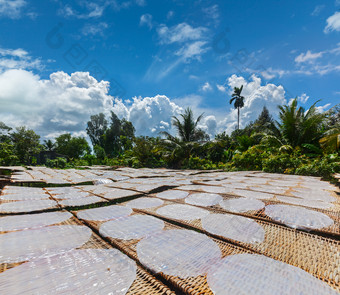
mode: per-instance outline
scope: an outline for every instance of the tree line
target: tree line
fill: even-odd
[[[87,123],[86,132],[92,143],[93,151],[84,137],[72,135],[68,133],[62,134],[53,140],[46,140],[41,143],[40,138],[33,130],[22,127],[14,129],[0,122],[0,165],[7,165],[34,164],[34,156],[41,151],[53,151],[67,157],[63,160],[58,159],[47,163],[48,166],[65,168],[69,167],[100,164],[116,166],[147,167],[164,167],[180,169],[184,168],[195,169],[222,169],[230,171],[239,170],[260,170],[271,172],[311,175],[318,175],[328,177],[333,173],[340,172],[340,157],[339,153],[340,135],[340,109],[339,105],[324,113],[319,112],[315,103],[307,110],[298,105],[298,100],[294,99],[290,104],[278,107],[279,112],[278,121],[274,120],[265,106],[256,120],[247,124],[244,128],[239,129],[239,118],[240,110],[244,105],[244,98],[241,94],[243,87],[235,88],[230,101],[238,111],[238,127],[229,135],[223,132],[210,139],[208,134],[198,127],[203,115],[195,116],[189,107],[179,117],[173,116],[172,125],[176,131],[176,136],[164,131],[157,136],[153,137],[135,135],[135,129],[132,123],[125,119],[119,119],[113,111],[107,119],[103,113],[92,115]]]

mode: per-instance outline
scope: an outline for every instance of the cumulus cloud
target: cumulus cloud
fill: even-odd
[[[14,69],[8,70],[0,74],[0,97],[1,111],[0,109],[1,120],[11,126],[16,126],[25,125],[34,129],[43,136],[47,136],[52,133],[75,132],[84,131],[87,122],[91,115],[101,112],[108,113],[112,108],[112,97],[108,95],[109,87],[109,82],[101,81],[100,83],[86,72],[76,72],[70,75],[63,72],[56,72],[50,75],[49,79],[44,80],[30,71]]]
[[[136,134],[141,135],[158,136],[160,131],[166,131],[171,132],[171,122],[172,116],[178,116],[183,110],[180,106],[173,102],[165,95],[157,95],[153,97],[134,97],[132,103],[128,104],[128,105],[119,99],[115,99],[113,109],[117,116],[121,118],[125,117],[132,122],[136,129]]]
[[[152,97],[135,97],[131,100],[124,101],[109,95],[110,84],[106,81],[98,81],[87,72],[75,72],[70,75],[63,72],[56,72],[51,74],[48,79],[43,79],[29,71],[20,69],[11,69],[0,73],[0,103],[1,107],[0,112],[1,120],[13,127],[25,125],[33,129],[45,138],[52,138],[66,132],[70,132],[74,134],[85,134],[86,123],[92,115],[102,112],[108,117],[113,110],[121,118],[125,118],[131,121],[135,127],[137,135],[157,136],[161,130],[176,134],[171,124],[172,116],[177,116],[183,112],[184,108],[188,106],[193,109],[195,116],[206,113],[199,126],[209,134],[212,139],[216,133],[226,131],[230,133],[235,129],[237,120],[237,112],[231,105],[229,110],[211,109],[204,106],[203,96],[191,95],[181,98],[171,99],[164,95],[156,95]],[[232,75],[227,80],[229,95],[234,87],[244,86],[245,105],[241,112],[241,126],[245,126],[248,122],[256,119],[265,105],[274,116],[277,114],[277,106],[286,103],[284,90],[282,86],[272,84],[262,85],[260,77],[253,76],[249,82],[241,76]]]
[[[244,106],[241,110],[240,120],[240,124],[243,128],[248,122],[256,120],[265,105],[269,111],[273,116],[277,116],[278,112],[278,106],[287,103],[285,96],[285,91],[282,85],[277,85],[269,83],[265,85],[262,85],[262,79],[254,75],[251,77],[251,81],[247,81],[244,77],[235,75],[233,75],[227,79],[230,90],[230,95],[235,87],[239,87],[243,84],[243,88],[242,95],[245,97]],[[237,120],[237,109],[232,109],[229,116],[225,121],[226,125],[233,120]],[[232,131],[230,127],[226,126],[228,132]]]
[[[335,12],[333,15],[327,18],[327,26],[325,27],[324,32],[327,33],[333,31],[340,31],[340,12]]]

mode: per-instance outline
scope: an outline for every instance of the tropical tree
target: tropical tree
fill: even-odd
[[[40,140],[40,136],[35,133],[32,129],[25,129],[27,128],[23,126],[21,127],[16,128],[16,131],[10,133],[11,140],[13,143],[14,148],[16,156],[18,157],[21,163],[29,164],[30,158],[33,154],[38,154],[41,149]]]
[[[232,95],[232,97],[229,102],[231,105],[234,101],[234,108],[237,109],[238,113],[238,125],[237,129],[239,129],[239,125],[240,109],[244,107],[244,99],[245,99],[242,95],[241,97],[241,93],[243,89],[243,84],[242,86],[238,88],[239,87],[234,87],[234,91]]]
[[[49,140],[44,140],[44,142],[43,147],[44,147],[46,151],[54,151],[56,147],[56,143],[52,142],[52,140],[48,139]]]
[[[204,114],[203,113],[195,120],[192,110],[190,108],[186,108],[183,114],[180,114],[181,120],[175,116],[172,117],[172,125],[176,128],[179,138],[180,142],[196,142],[209,140],[209,137],[202,129],[198,128],[198,124],[202,119]],[[165,134],[169,139],[173,137],[167,132],[161,132],[164,136]]]
[[[192,110],[188,107],[180,116],[182,120],[181,120],[175,116],[172,117],[172,124],[177,130],[178,137],[173,136],[169,133],[165,131],[159,132],[167,137],[163,140],[164,150],[164,156],[168,163],[171,163],[172,166],[179,167],[183,159],[188,159],[194,149],[197,149],[199,145],[209,140],[209,136],[202,129],[198,128],[198,124],[202,119],[204,114],[203,113],[195,119]]]
[[[89,121],[87,122],[87,126],[86,131],[88,135],[89,136],[93,146],[98,145],[102,147],[104,147],[104,135],[107,129],[108,125],[108,123],[103,113],[99,113],[99,114],[91,116]]]
[[[289,105],[279,106],[279,121],[276,122],[276,127],[274,128],[264,136],[262,142],[270,146],[276,146],[282,151],[291,151],[297,147],[304,147],[310,150],[318,151],[319,145],[319,141],[322,137],[324,133],[324,124],[326,115],[318,111],[316,107],[316,101],[307,111],[302,107],[298,107],[296,98]]]
[[[56,138],[56,151],[61,154],[65,155],[71,158],[79,158],[91,152],[91,149],[88,143],[84,137],[78,137],[74,136],[73,138],[70,133],[66,133],[61,135]]]

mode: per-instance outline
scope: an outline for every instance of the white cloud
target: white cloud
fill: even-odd
[[[108,28],[108,24],[104,22],[99,22],[101,23],[93,24],[85,24],[83,28],[82,29],[82,34],[86,36],[92,36],[99,35],[104,36],[104,30]]]
[[[340,12],[335,12],[332,16],[328,17],[327,21],[327,25],[324,30],[325,34],[326,33],[333,31],[340,31]]]
[[[22,10],[27,4],[28,3],[24,0],[0,0],[0,17],[8,17],[14,19],[15,19],[19,18],[22,14]]]
[[[295,58],[295,62],[298,63],[304,63],[308,62],[309,63],[313,63],[316,59],[321,58],[324,53],[325,52],[321,52],[313,53],[309,50],[305,53],[302,53]]]
[[[140,18],[140,26],[146,25],[150,29],[152,29],[153,25],[152,24],[152,15],[148,14],[143,14]]]
[[[18,49],[8,49],[0,48],[0,73],[6,70],[11,69],[36,69],[41,70],[43,67],[42,63],[40,58],[34,58],[29,55],[28,52],[20,48]]]
[[[188,44],[187,44],[175,52],[175,55],[179,56],[184,59],[183,60],[184,62],[190,59],[195,59],[200,60],[202,54],[204,54],[208,49],[208,48],[204,46],[208,43],[204,41],[195,41],[195,42]]]
[[[299,101],[304,104],[308,101],[309,97],[306,93],[303,93],[302,95],[298,97],[298,101]]]
[[[328,109],[331,105],[332,104],[328,103],[322,106],[317,106],[316,108],[319,113],[324,113],[322,112],[326,111],[326,109]]]
[[[226,92],[226,87],[223,85],[216,84],[217,89],[222,92]]]
[[[201,27],[194,28],[188,24],[186,23],[181,23],[177,25],[170,28],[163,24],[158,27],[157,32],[160,38],[162,44],[169,44],[177,42],[183,43],[183,42],[202,39],[207,32],[208,30],[207,28]]]
[[[175,135],[171,122],[172,116],[177,116],[183,112],[184,107],[191,107],[196,117],[204,111],[205,115],[199,126],[213,138],[215,134],[225,130],[230,133],[235,129],[237,118],[237,112],[230,104],[228,109],[214,109],[203,107],[203,97],[198,95],[189,95],[181,98],[171,99],[164,95],[157,95],[153,97],[135,97],[131,100],[125,102],[109,95],[109,81],[98,81],[86,72],[76,72],[70,75],[63,72],[52,73],[48,79],[43,79],[29,71],[14,69],[0,73],[0,114],[1,120],[13,127],[25,125],[33,129],[44,137],[50,138],[65,132],[70,132],[74,134],[84,134],[87,122],[92,115],[102,112],[109,116],[111,109],[121,118],[125,118],[131,121],[135,126],[137,135],[146,135],[157,136],[160,131],[168,131]],[[262,80],[254,75],[250,82],[239,76],[233,75],[227,81],[229,88],[229,96],[233,87],[244,85],[245,107],[241,109],[241,126],[245,126],[250,121],[256,119],[265,104],[273,116],[277,115],[277,105],[286,103],[284,87],[271,84],[261,85]]]
[[[264,106],[266,106],[270,113],[275,117],[278,113],[278,106],[287,103],[285,96],[285,91],[282,85],[277,85],[269,83],[265,85],[261,85],[262,79],[254,75],[251,77],[251,81],[247,81],[243,76],[232,75],[227,81],[230,88],[230,96],[235,86],[236,87],[243,85],[242,95],[245,97],[244,106],[241,110],[240,120],[240,124],[243,128],[248,123],[255,120],[261,112]],[[228,132],[231,132],[236,125],[230,125],[228,124],[237,121],[237,110],[232,107],[229,116],[225,120],[224,124]]]
[[[0,112],[1,120],[13,127],[23,125],[33,128],[42,136],[46,136],[51,133],[76,132],[84,131],[88,120],[91,115],[101,112],[108,113],[112,108],[112,97],[108,95],[109,87],[109,82],[101,81],[100,83],[86,72],[76,72],[70,75],[63,72],[58,72],[52,73],[48,79],[44,80],[28,71],[14,69],[16,70],[8,70],[0,74],[0,103],[1,107]]]
[[[184,110],[179,106],[164,95],[157,95],[153,97],[134,97],[131,105],[126,105],[120,99],[116,99],[112,110],[121,118],[125,117],[132,122],[136,129],[136,134],[141,135],[158,136],[160,131],[171,131],[171,122],[172,116],[177,116]]]
[[[206,92],[207,91],[211,91],[212,89],[212,87],[209,82],[206,82],[201,88],[201,90]]]

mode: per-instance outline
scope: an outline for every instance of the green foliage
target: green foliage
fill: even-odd
[[[15,151],[15,154],[18,158],[21,163],[25,164],[29,164],[31,156],[34,154],[38,154],[41,149],[41,146],[39,141],[40,137],[40,136],[35,133],[32,129],[27,129],[23,126],[24,127],[18,127],[15,132],[10,133],[10,137]]]
[[[72,137],[70,133],[66,133],[61,135],[56,138],[56,151],[61,154],[67,156],[71,158],[79,158],[83,156],[87,153],[90,153],[91,151],[90,147],[89,147],[88,143],[84,137],[75,137],[77,136]]]
[[[0,142],[0,165],[3,166],[18,165],[20,164],[20,160],[19,159],[15,153],[14,145],[10,143],[6,142]]]
[[[232,159],[232,167],[237,170],[262,170],[262,161],[267,155],[264,151],[255,146],[254,146],[242,153],[235,153],[234,157]]]
[[[318,158],[303,165],[302,165],[296,169],[295,173],[299,175],[320,176],[324,178],[325,179],[330,179],[332,174],[340,172],[340,157],[337,155],[333,155],[335,156],[330,155],[322,158]]]
[[[60,157],[57,158],[53,160],[49,159],[46,162],[46,166],[52,168],[57,168],[62,169],[67,168],[67,159]]]

